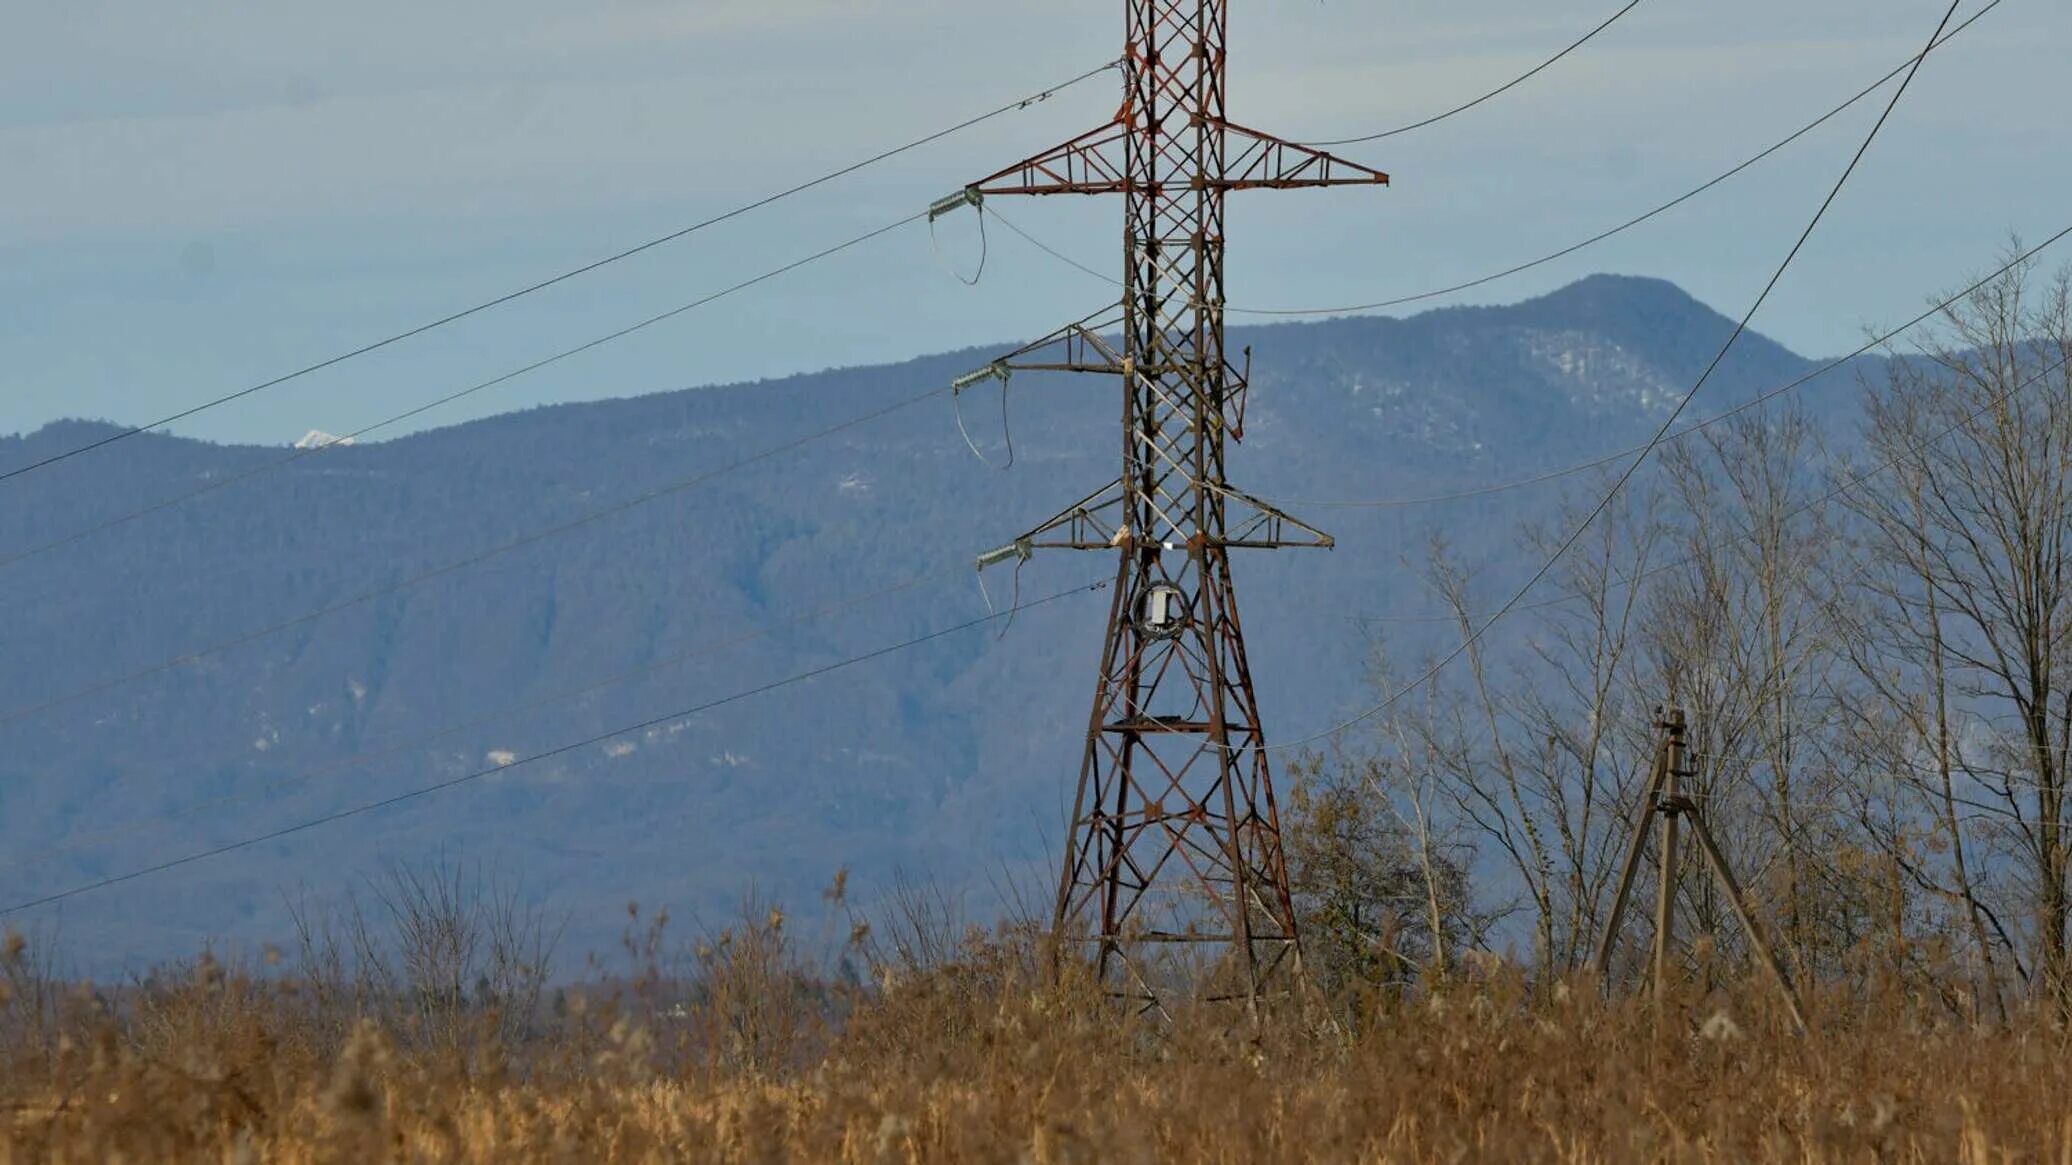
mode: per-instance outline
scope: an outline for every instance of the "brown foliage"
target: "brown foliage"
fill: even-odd
[[[1386,1002],[1350,1036],[1279,1016],[1256,1035],[1226,1010],[1184,1014],[1164,1030],[1134,1024],[1073,988],[1050,985],[1027,941],[967,935],[946,958],[877,986],[808,983],[778,943],[781,918],[746,919],[725,947],[701,955],[708,984],[667,1007],[644,1007],[642,994],[579,993],[552,1030],[507,1047],[500,1024],[483,1022],[468,1056],[420,1039],[394,1012],[377,1011],[343,1028],[314,1013],[303,983],[201,960],[184,976],[113,1001],[75,993],[49,1026],[7,1025],[0,1160],[621,1162],[826,1160],[843,1162],[1848,1160],[1949,1161],[2062,1158],[2072,1150],[2072,1065],[2065,1035],[2041,1023],[1987,1029],[1940,1021],[1901,1000],[1826,1002],[1810,1038],[1795,1038],[1758,990],[1679,995],[1659,1027],[1648,1005],[1606,1004],[1581,985],[1532,990],[1515,968],[1472,964],[1445,987]],[[708,1034],[753,1032],[758,1054]]]

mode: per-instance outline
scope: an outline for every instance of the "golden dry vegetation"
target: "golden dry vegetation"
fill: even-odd
[[[1755,986],[1686,989],[1661,1003],[1606,1003],[1580,982],[1535,988],[1514,968],[1482,962],[1420,991],[1272,1018],[1255,1037],[1228,1011],[1178,1015],[1170,1025],[1133,1024],[1068,987],[1043,987],[1026,941],[970,938],[932,966],[840,985],[803,973],[775,915],[698,948],[686,1003],[663,1005],[658,980],[631,979],[573,994],[515,1037],[505,1016],[362,995],[345,1003],[331,985],[283,968],[232,969],[209,959],[113,993],[42,982],[19,938],[7,948],[6,1063],[0,1161],[431,1162],[1751,1161],[2072,1161],[2072,1040],[2042,1019],[1979,1027],[1902,992],[1817,999],[1814,1033],[1800,1039]]]

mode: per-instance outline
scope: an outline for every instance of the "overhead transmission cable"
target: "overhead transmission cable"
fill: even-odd
[[[127,429],[0,473],[1,483],[128,438],[163,427],[427,333],[547,289],[826,184],[1006,114],[1025,109],[1121,65],[1121,61],[1112,61],[1047,89],[788,188],[523,287],[272,378],[180,410],[143,425]]]
[[[2072,234],[2072,226],[2067,226],[1962,290],[1948,296],[1905,323],[1880,334],[1847,355],[1830,360],[1796,378],[1736,406],[1670,434],[1663,443],[1673,443],[1769,403],[1876,350],[1939,314]],[[1330,500],[1271,497],[1264,499],[1277,505],[1297,505],[1316,508],[1406,508],[1471,499],[1531,487],[1625,460],[1649,447],[1641,444],[1528,477],[1446,493],[1397,498],[1358,500]]]
[[[1976,422],[2035,384],[2072,366],[2072,351],[2067,351],[1976,408],[1904,452],[1918,456],[1967,425]],[[1898,464],[1900,455],[1891,456],[1847,477],[1823,493],[1786,510],[1777,520],[1785,524],[1811,511],[1821,509]],[[1610,583],[1609,587],[1629,587],[1692,562],[1694,555],[1685,555]],[[1585,596],[1573,593],[1519,606],[1516,610],[1540,609],[1575,601]],[[1859,734],[1861,726],[1842,724],[1832,715],[1806,727],[1813,732],[1832,727]],[[1993,773],[1994,777],[2010,789],[1993,791],[2008,795],[2013,787],[2025,785],[2029,779],[2013,773]],[[1987,786],[1993,784],[1978,773],[1986,771],[1967,761],[1968,779]],[[1870,568],[1867,562],[1858,564],[1846,582],[1861,577]],[[1894,740],[1919,732],[1896,734],[1889,730],[1879,730],[1866,735],[1883,734]],[[1422,621],[1440,620],[1457,623],[1462,620],[1458,614],[1431,617]],[[2026,742],[2012,742],[2007,746],[2022,751],[2032,747]],[[1965,740],[1953,734],[1952,743],[1961,751]],[[1405,690],[1412,690],[1432,678],[1430,673]],[[1959,802],[1987,808],[1956,797]],[[1767,679],[1758,688],[1773,682]],[[2072,753],[2072,746],[2061,751]]]
[[[70,839],[55,847],[9,861],[0,868],[18,868],[88,844],[211,809],[255,800],[271,793],[429,743],[459,731],[591,693],[708,654],[773,634],[777,631],[963,572],[963,565],[913,578],[870,593],[820,607],[789,619],[573,689],[486,714],[373,752],[343,759],[331,765],[276,781],[257,789],[214,798],[170,813],[121,824]],[[1922,448],[1939,442],[2036,383],[2072,364],[2070,353],[2038,370],[1926,440]],[[1849,493],[1897,463],[1889,458],[1853,475],[1823,494],[1784,513],[1786,522]],[[1688,555],[1613,582],[1614,586],[1631,586],[1690,562]],[[1570,594],[1519,606],[1513,610],[1541,609],[1574,601],[1583,596]],[[1458,615],[1436,615],[1383,621],[1459,622]],[[996,614],[1010,617],[1011,609]]]
[[[379,809],[502,771],[508,768],[533,762],[606,741],[616,737],[663,723],[670,719],[675,719],[686,715],[692,714],[760,693],[788,685],[1014,614],[1017,610],[1040,606],[1083,590],[1096,590],[1105,585],[1105,582],[1094,583],[1024,604],[1018,604],[1018,606],[891,647],[880,650],[860,657],[857,657],[788,678],[756,689],[751,689],[750,691],[738,694],[686,711],[631,726],[583,741],[516,760],[513,765],[504,765],[449,780],[438,784],[409,792],[379,801],[370,803],[272,832],[272,833],[245,840],[175,860],[166,863],[102,880],[91,884],[35,900],[0,909],[0,914],[10,914],[117,884],[236,850],[263,843],[268,840],[273,840],[328,823]],[[1404,689],[1405,692],[1430,680],[1442,668],[1456,658],[1477,640],[1482,637],[1494,623],[1502,618],[1513,609],[1516,609],[1519,606],[1519,600],[1521,600],[1526,593],[1528,593],[1539,582],[1572,544],[1580,537],[1597,516],[1603,512],[1610,502],[1624,486],[1634,473],[1638,469],[1639,465],[1644,462],[1647,453],[1652,451],[1653,447],[1661,441],[1682,410],[1697,393],[1698,389],[1703,387],[1703,384],[1708,379],[1713,369],[1715,369],[1781,278],[1786,268],[1788,268],[1793,258],[1795,257],[1815,228],[1859,162],[1899,99],[1904,94],[1907,84],[1910,84],[1913,77],[1913,70],[1916,70],[1928,51],[1931,51],[1934,47],[1939,47],[1940,44],[1945,43],[1950,37],[1952,37],[1999,4],[2001,0],[1991,0],[1991,2],[1987,5],[1987,7],[1982,11],[1974,15],[1970,19],[1949,32],[1947,36],[1942,35],[1941,28],[1937,29],[1940,39],[1932,39],[1929,49],[1924,49],[1922,53],[1911,61],[1911,71],[1908,65],[1903,65],[1863,92],[1755,158],[1752,159],[1710,183],[1607,234],[1593,239],[1554,256],[1549,257],[1526,266],[1536,266],[1591,244],[1590,243],[1595,242],[1605,237],[1609,237],[1610,234],[1618,233],[1620,231],[1632,226],[1632,225],[1638,225],[1638,223],[1654,216],[1704,190],[1706,190],[1779,149],[1783,146],[1862,99],[1865,96],[1888,81],[1901,70],[1908,70],[1907,82],[1902,84],[1900,91],[1888,106],[1884,114],[1866,139],[1855,158],[1852,160],[1850,167],[1845,171],[1841,180],[1836,185],[1834,191],[1832,191],[1818,213],[1816,214],[1813,223],[1808,226],[1805,234],[1801,236],[1799,243],[1793,248],[1793,250],[1781,266],[1768,287],[1766,288],[1754,307],[1751,309],[1738,328],[1735,333],[1729,340],[1725,348],[1722,349],[1720,355],[1701,378],[1697,386],[1694,386],[1694,389],[1683,398],[1683,400],[1672,414],[1668,422],[1665,423],[1655,442],[1652,442],[1643,449],[1640,456],[1633,466],[1629,467],[1628,471],[1620,479],[1589,518],[1586,518],[1585,522],[1568,540],[1562,547],[1560,547],[1556,552],[1534,577],[1531,581],[1526,584],[1526,586],[1507,604],[1475,631],[1475,633],[1458,648],[1456,648],[1452,654],[1450,654],[1446,659],[1442,660],[1422,679],[1417,684],[1410,685],[1408,688]],[[433,323],[410,333],[396,336],[381,343],[335,358],[323,365],[318,365],[304,371],[295,373],[279,381],[272,382],[269,384],[255,387],[237,395],[245,395],[271,385],[271,383],[282,383],[285,379],[290,379],[316,370],[407,337],[411,335],[419,334],[434,327],[441,326],[443,324],[496,305],[497,303],[508,302],[511,298],[516,298],[518,295],[527,294],[538,289],[551,285],[552,282],[558,282],[564,279],[569,279],[588,270],[595,269],[596,266],[602,266],[604,264],[640,251],[669,240],[666,238],[658,240],[645,244],[642,247],[626,252],[591,266],[567,273],[555,279],[514,294],[503,299],[489,303],[469,310],[467,312],[455,315],[455,316],[449,317],[448,319]],[[85,447],[46,460],[11,471],[5,474],[0,474],[0,480],[6,480],[41,467],[41,466],[58,460],[64,459],[88,451],[89,449],[101,446],[113,441],[121,439],[121,436],[133,435],[193,414],[195,412],[201,411],[202,408],[214,407],[214,403],[224,403],[228,399],[235,399],[233,396],[208,405],[204,405],[179,416],[173,417],[162,421],[124,433],[120,436],[108,438]],[[1385,709],[1389,704],[1392,704],[1396,699],[1398,699],[1403,694],[1402,692],[1398,692],[1396,695],[1392,696],[1388,701],[1325,733],[1301,741],[1293,741],[1293,742],[1287,742],[1287,743],[1274,746],[1275,749],[1283,749],[1283,748],[1290,748],[1290,747],[1298,747],[1335,734]],[[1397,300],[1391,302],[1364,306],[1361,307],[1351,307],[1351,308],[1341,308],[1341,309],[1306,309],[1300,311],[1271,312],[1271,311],[1264,311],[1264,310],[1255,310],[1253,314],[1327,314],[1336,311],[1365,310],[1367,307],[1381,307],[1381,306],[1392,306],[1398,303],[1408,302],[1408,300]],[[1450,291],[1463,290],[1476,284],[1469,284],[1469,285],[1462,285],[1461,287],[1454,288],[1425,294],[1423,296],[1409,298],[1428,298],[1432,296],[1443,295],[1449,293]],[[1075,79],[1073,82],[1068,82],[1068,86],[1113,67],[1113,64]],[[1478,282],[1486,282],[1504,275],[1516,273],[1517,270],[1523,270],[1523,267],[1485,278],[1484,280]],[[932,396],[934,393],[924,394],[924,397],[914,398],[913,401],[903,402],[901,405],[895,405],[894,408],[899,408],[926,398],[926,396]],[[881,231],[875,233],[883,233],[914,219],[905,220],[886,228],[881,229]],[[17,713],[0,720],[1,723],[28,714],[27,712]],[[1016,228],[1010,223],[1009,228],[1027,239],[1029,237],[1023,232]],[[680,237],[683,233],[689,233],[689,230],[695,230],[699,227],[688,228],[686,231],[680,233],[669,238]],[[1840,492],[1844,492],[1849,485],[1835,491],[1833,494],[1830,494],[1830,497],[1835,496],[1835,494],[1839,494]],[[985,116],[991,117],[1009,110],[1003,109]],[[746,210],[754,208],[750,206],[727,216],[732,217],[732,214],[744,213]],[[1049,96],[1049,91],[1039,97],[1031,99],[1032,100],[1041,100],[1043,97]],[[1952,5],[1950,15],[1954,15],[1957,4]],[[1008,108],[1019,108],[1029,103],[1022,103]],[[1091,274],[1100,274],[1084,267],[1080,268],[1089,272]],[[445,573],[446,570],[457,569],[458,566],[446,568],[446,570],[442,570],[439,573]],[[70,698],[77,698],[77,697],[65,697],[56,702],[63,702]],[[582,521],[591,520],[604,514],[593,515],[591,519],[583,519]],[[1946,16],[1943,23],[1946,27],[1949,19],[1949,16]],[[2051,241],[2055,242],[2058,237],[2062,237],[2063,232],[2061,232],[2060,236],[2054,236]],[[1624,14],[1624,9],[1618,14],[1615,14],[1613,19],[1617,19],[1617,16]],[[830,175],[828,178],[820,180],[820,181],[830,180],[832,177],[838,176],[838,175]],[[2067,361],[2061,360],[2058,363],[2061,368]],[[1054,252],[1052,253],[1063,260],[1065,257]],[[1247,309],[1232,308],[1231,311],[1242,311]],[[630,504],[638,504],[638,500],[646,500],[646,499],[639,499]],[[1402,132],[1402,130],[1390,131],[1391,133]],[[666,317],[659,317],[657,320],[649,322],[659,322],[659,318],[666,318]],[[2035,378],[2024,382],[2025,384],[2033,381]],[[861,239],[853,241],[850,245],[853,245],[853,242],[860,242]],[[1565,55],[1566,51],[1573,51],[1573,47],[1570,50],[1566,50],[1562,55]],[[975,124],[976,121],[964,124]],[[954,129],[943,133],[954,132]],[[501,553],[501,550],[490,553]],[[1658,569],[1667,569],[1667,567],[1657,568]],[[1079,264],[1074,263],[1074,266],[1080,266]],[[1859,477],[1858,482],[1864,479]],[[183,660],[192,657],[183,657]],[[824,435],[824,434],[816,434],[815,436]],[[1877,472],[1876,468],[1871,473]],[[297,622],[306,621],[306,620],[298,620]],[[984,120],[984,118],[976,119],[976,120]],[[817,185],[818,182],[809,185]],[[1035,242],[1034,239],[1030,239],[1031,242]],[[222,648],[218,648],[213,650],[221,650]],[[181,662],[181,661],[173,661],[174,663]],[[1490,94],[1488,96],[1494,96],[1495,94]],[[1071,260],[1066,259],[1067,262],[1071,262]],[[1102,278],[1107,278],[1106,276],[1100,276]],[[858,424],[862,419],[868,418],[860,418]],[[1546,65],[1542,65],[1541,68],[1544,68]],[[1866,474],[1864,477],[1868,477],[1869,474]],[[1628,5],[1628,10],[1632,5]],[[1064,86],[1059,86],[1058,88],[1063,88]],[[1376,136],[1388,136],[1384,135],[1376,135]],[[1600,26],[1599,32],[1603,26]],[[1413,128],[1413,127],[1404,127],[1404,128]],[[1362,139],[1353,139],[1353,140],[1362,140]],[[1044,248],[1045,250],[1049,250],[1049,248]],[[606,511],[606,512],[615,512],[615,511]],[[162,670],[162,668],[153,670]],[[117,682],[126,682],[126,681],[117,681]],[[933,139],[924,139],[925,140],[933,140]],[[800,189],[804,189],[805,187],[801,187]],[[701,224],[701,225],[709,225],[709,224]],[[866,237],[874,237],[874,236],[866,236]],[[679,309],[679,310],[687,310],[687,309]],[[399,584],[399,585],[408,585],[406,584]],[[1520,80],[1523,80],[1524,78],[1520,78]],[[721,221],[721,220],[714,220],[714,221]],[[881,414],[874,414],[874,415],[881,415]],[[619,507],[619,508],[626,508],[626,507]],[[357,600],[357,601],[364,601],[364,600]]]
[[[629,499],[384,586],[367,590],[335,603],[35,704],[0,713],[0,726],[161,673],[453,573],[515,550],[665,497],[692,489],[720,477],[954,391],[942,385],[746,456],[725,465],[653,489]],[[354,435],[350,434],[219,480],[184,494],[0,561],[1,568],[115,526],[332,447]],[[917,214],[630,327],[527,366],[538,367],[722,297],[917,220]],[[356,432],[365,433],[493,383],[483,383]],[[522,368],[500,379],[522,373]]]
[[[1583,47],[1639,5],[1643,0],[1630,1],[1577,40],[1524,73],[1469,101],[1442,112],[1386,131],[1360,136],[1304,143],[1313,148],[1325,148],[1378,141],[1424,128],[1475,108],[1526,82]]]
[[[1730,410],[1671,434],[1666,441],[1675,441],[1763,405],[1863,355],[1915,327],[2001,275],[2072,235],[2072,227],[2065,227],[1962,291],[1938,302],[1934,307],[1851,354],[1836,360]],[[1313,507],[1369,508],[1403,508],[1456,501],[1534,486],[1618,462],[1649,447],[1641,445],[1527,478],[1450,493],[1398,499],[1352,500],[1327,500],[1272,497],[1264,500],[1277,504]],[[1457,617],[1448,613],[1419,616],[1371,616],[1371,622],[1394,624],[1456,623]],[[1571,594],[1520,606],[1517,610],[1537,610],[1574,601],[1580,596]],[[1635,583],[1678,565],[1670,562],[1619,584]]]
[[[1955,27],[1930,42],[1920,53],[1898,65],[1853,96],[1777,142],[1703,184],[1622,223],[1562,249],[1512,267],[1448,287],[1371,303],[1321,308],[1278,309],[1229,307],[1232,313],[1262,316],[1338,315],[1407,305],[1463,292],[1549,264],[1607,240],[1651,220],[1729,180],[1770,157],[1871,95],[1904,72],[1909,78],[1926,56],[2005,1],[1991,0],[1986,6]]]
[[[1282,744],[1257,747],[1274,751],[1302,747],[1331,737],[1386,710],[1409,692],[1428,682],[1477,643],[1528,596],[1611,505],[1644,464],[1655,447],[1661,444],[1689,404],[1697,397],[1752,322],[1830,210],[1911,85],[1929,51],[1917,55],[1902,82],[1786,256],[1689,392],[1683,395],[1648,443],[1612,484],[1601,499],[1511,598],[1465,637],[1459,645],[1431,666],[1420,679],[1394,692],[1374,706],[1328,730]],[[1964,0],[1954,0],[1927,43],[1932,48]]]
[[[2038,744],[2003,734],[1981,741],[1952,730],[1949,747],[1953,778],[1986,787],[1988,791],[2003,795],[2034,789],[2040,783],[2032,775],[1991,768],[1988,761],[1978,758],[1979,751],[2000,751],[2019,761],[2033,758],[2038,753],[2054,756],[2072,754],[2072,745]],[[1827,713],[1790,726],[1791,733],[1810,742],[1807,746],[1828,760],[1826,744],[1818,739],[1820,733],[1839,731],[1853,744],[1872,743],[1935,748],[1935,733],[1924,726],[1884,727],[1863,723],[1861,712],[1839,706]],[[1739,752],[1694,751],[1694,758],[1732,765],[1738,771],[1777,766],[1777,759],[1763,752],[1760,743],[1742,746]],[[1771,722],[1751,717],[1741,721],[1752,733],[1758,724],[1768,727]],[[1991,730],[1990,722],[1971,721],[1964,728]]]
[[[963,573],[965,565],[915,577],[872,592],[819,607],[771,625],[659,659],[640,668],[495,711],[421,735],[247,790],[212,798],[166,813],[67,838],[62,844],[0,862],[0,869],[19,868],[97,842],[215,809],[246,803],[310,781],[421,747],[455,733],[570,700],[662,670],[915,587]],[[1519,488],[1607,464],[1640,450],[1635,448],[1533,478],[1458,494],[1382,502],[1301,501],[1306,506],[1410,505]],[[1891,330],[1853,355],[1860,355],[1910,329],[2072,233],[2069,226],[1902,327]],[[1671,442],[1759,405],[1846,362],[1855,356],[1842,358],[1743,405],[1671,435]],[[1407,618],[1381,618],[1385,622],[1455,622],[1457,615],[1435,615]],[[1532,605],[1539,608],[1574,600],[1572,594]],[[1644,573],[1643,578],[1680,565],[1672,562]],[[1827,501],[1857,483],[1852,483],[1820,500]]]
[[[1917,453],[1951,435],[1964,425],[1975,421],[2046,377],[2072,366],[2072,351],[1995,396],[1964,418],[1946,427],[1925,441]],[[1779,520],[1787,522],[1825,505],[1850,492],[1896,464],[1896,459],[1888,458],[1812,500],[1786,511]],[[1691,562],[1693,556],[1685,555],[1607,583],[1608,588],[1632,587]],[[1391,616],[1369,617],[1367,622],[1393,624],[1461,623],[1459,613],[1417,616]],[[1585,592],[1574,591],[1513,607],[1513,613],[1548,609],[1588,598]],[[1412,689],[1429,680],[1434,673],[1427,673]],[[1405,692],[1397,692],[1394,698],[1399,700]],[[1368,716],[1383,710],[1376,708]]]
[[[1930,52],[1941,47],[2005,1],[1991,0],[1983,8],[1947,31],[1927,49],[1892,69],[1845,101],[1752,156],[1694,188],[1606,230],[1552,252],[1485,275],[1443,287],[1372,302],[1305,308],[1258,308],[1227,305],[1227,313],[1266,317],[1334,316],[1399,307],[1446,297],[1485,286],[1564,259],[1644,224],[1708,192],[1771,157],[1859,103],[1914,66]],[[1030,234],[992,208],[992,217],[1002,226],[1056,260],[1090,276],[1119,287],[1121,280],[1076,260]]]
[[[81,699],[87,698],[372,601],[376,598],[422,584],[668,496],[685,492],[725,475],[929,400],[948,391],[946,386],[930,389],[686,478],[644,492],[626,500],[519,537],[393,583],[372,587],[319,609],[286,619],[82,688],[0,714],[0,725],[9,724]]]
[[[836,672],[1010,617],[1018,611],[1036,608],[1084,593],[1102,590],[1111,584],[1111,579],[1101,579],[881,648],[833,662],[699,704],[520,757],[506,764],[495,765],[250,836],[0,908],[0,918],[165,872],[409,802],[539,762],[559,757]]]
[[[183,494],[134,510],[74,533],[0,559],[0,570],[94,535],[331,449],[626,337],[883,236],[921,219],[918,213],[857,236],[621,328],[349,432],[291,452],[238,473],[214,479]]]
[[[212,797],[169,811],[118,823],[88,832],[71,834],[54,846],[0,861],[0,870],[32,865],[73,850],[196,815],[249,803],[378,760],[415,750],[454,734],[574,700],[701,658],[897,594],[966,573],[970,566],[961,562],[956,566],[906,579],[871,592],[832,602],[725,639],[702,643],[623,672],[503,708],[400,741],[276,779],[258,787]]]

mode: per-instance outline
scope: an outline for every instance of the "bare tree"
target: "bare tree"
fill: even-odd
[[[507,1041],[522,1037],[537,1018],[561,927],[548,910],[528,896],[521,886],[475,864],[440,857],[423,863],[394,862],[368,882],[366,900],[355,891],[341,904],[314,906],[305,900],[289,903],[298,934],[302,972],[320,1006],[333,1016],[342,1032],[353,1018],[373,1010],[397,1020],[400,1028],[428,1044],[460,1049],[483,1023]]]
[[[1816,426],[1800,411],[1742,415],[1664,451],[1665,519],[1679,554],[1651,589],[1646,624],[1651,687],[1692,715],[1698,771],[1688,791],[1705,799],[1711,825],[1778,920],[1777,932],[1800,976],[1834,967],[1863,926],[1864,888],[1857,870],[1843,870],[1850,826],[1845,774],[1829,748],[1839,627],[1830,594],[1837,565],[1834,524],[1816,500],[1825,486],[1817,474]],[[1722,908],[1710,879],[1695,879],[1693,908],[1706,926],[1717,922]]]
[[[2072,910],[2072,858],[2065,831],[2068,747],[2072,747],[2072,470],[2072,285],[2065,273],[2046,280],[2024,263],[1978,288],[1942,313],[1940,333],[1917,354],[1891,360],[1887,381],[1868,395],[1868,457],[1886,470],[1850,494],[1877,571],[1865,586],[1879,612],[1866,624],[1878,637],[1858,654],[1859,669],[1881,700],[1856,714],[1854,727],[1875,744],[1896,781],[1917,795],[1919,813],[1939,823],[1949,857],[1934,870],[1916,858],[1914,876],[1961,904],[1992,991],[1998,992],[1994,947],[2010,952],[2014,971],[2062,1007],[2072,1007],[2072,976],[2068,976],[2068,914]],[[2019,902],[1996,909],[1993,881],[1979,871],[2005,864]]]
[[[54,1049],[68,984],[58,961],[58,929],[53,925],[35,928],[26,934],[11,927],[0,928],[0,1064],[7,1064],[19,1057],[31,1057],[46,1062]]]
[[[1603,517],[1550,578],[1549,592],[1566,591],[1569,599],[1538,612],[1521,659],[1507,667],[1492,659],[1488,642],[1472,637],[1480,617],[1470,585],[1472,572],[1435,541],[1429,581],[1451,608],[1458,631],[1470,641],[1463,658],[1464,691],[1436,680],[1422,706],[1400,714],[1412,743],[1398,752],[1427,766],[1456,825],[1485,840],[1487,851],[1506,861],[1532,907],[1535,957],[1556,976],[1582,966],[1594,941],[1631,809],[1630,801],[1649,754],[1647,701],[1634,692],[1631,669],[1641,592],[1638,580],[1650,570],[1660,533],[1649,498],[1627,498]],[[1581,513],[1576,510],[1529,534],[1534,547],[1547,550]]]
[[[1917,891],[1958,915],[1955,929],[1970,947],[1971,1011],[2006,1019],[2001,953],[2004,949],[2017,976],[2023,975],[2019,954],[1989,899],[1992,878],[1973,858],[1974,840],[1992,827],[1981,828],[1968,798],[1959,794],[1958,746],[1942,612],[1929,570],[1924,487],[1916,465],[1899,464],[1881,474],[1884,493],[1852,500],[1852,507],[1869,518],[1863,564],[1841,609],[1849,628],[1840,643],[1857,677],[1839,704],[1850,738],[1844,745],[1884,779],[1864,782],[1858,791],[1858,817],[1867,838]],[[1931,932],[1940,926],[1932,914],[1921,928]],[[1924,818],[1933,832],[1921,837]]]

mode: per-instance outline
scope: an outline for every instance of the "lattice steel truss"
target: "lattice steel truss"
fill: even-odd
[[[1228,561],[1231,548],[1330,547],[1331,538],[1228,484],[1225,438],[1242,440],[1249,372],[1225,358],[1225,198],[1229,191],[1388,183],[1387,174],[1231,123],[1226,116],[1227,0],[1127,0],[1126,100],[1110,123],[969,186],[969,202],[1005,195],[1122,194],[1126,204],[1122,301],[996,362],[993,370],[1054,369],[1117,375],[1122,387],[1123,468],[1120,478],[1017,540],[1014,548],[1117,549],[1120,563],[1055,910],[1056,935],[1085,949],[1107,990],[1150,1011],[1176,991],[1252,1004],[1282,987],[1299,963],[1296,928],[1271,774]]]

